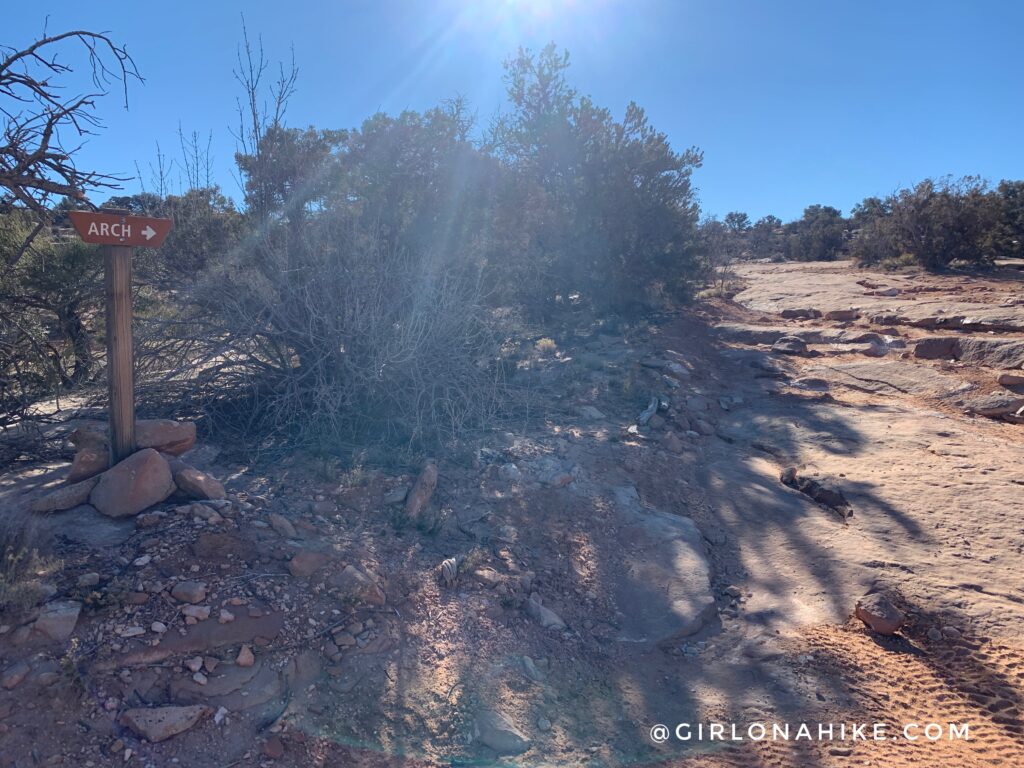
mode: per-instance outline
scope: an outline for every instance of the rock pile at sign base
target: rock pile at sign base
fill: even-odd
[[[194,500],[223,500],[226,496],[224,487],[216,478],[189,465],[176,457],[195,446],[196,428],[194,423],[169,420],[138,420],[135,425],[138,450],[114,466],[109,467],[109,448],[106,423],[94,421],[83,422],[69,437],[77,450],[65,485],[33,499],[28,508],[35,513],[54,513],[89,504],[104,515],[114,518],[131,517],[169,498],[172,494]]]

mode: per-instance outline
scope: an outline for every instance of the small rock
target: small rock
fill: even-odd
[[[298,538],[298,534],[295,528],[289,520],[282,515],[275,513],[271,513],[268,517],[268,521],[272,529],[282,537],[288,539],[293,539]]]
[[[207,593],[207,586],[204,582],[194,581],[181,581],[174,585],[170,593],[173,598],[181,602],[196,604],[201,602],[206,599]]]
[[[379,606],[383,606],[386,602],[386,596],[383,590],[369,574],[353,565],[349,564],[340,573],[331,575],[328,579],[328,584],[342,593],[343,598],[356,600]]]
[[[327,500],[311,501],[309,506],[310,512],[316,515],[325,515],[332,514],[337,511],[337,507],[335,503]]]
[[[807,351],[807,345],[802,338],[791,336],[784,336],[776,341],[771,348],[773,352],[792,355],[805,354]]]
[[[151,631],[157,634],[163,634],[168,631],[168,627],[163,623],[159,621],[154,621],[151,625]]]
[[[236,658],[236,664],[240,667],[252,667],[255,662],[255,657],[249,645],[245,644],[241,648]]]
[[[229,713],[226,707],[220,706],[214,715],[214,721],[217,725],[221,724]]]
[[[208,681],[207,676],[200,671],[196,671],[192,676],[193,681],[199,685],[203,686],[207,685]]]
[[[954,627],[950,626],[944,626],[941,631],[943,636],[948,639],[953,640],[959,640],[963,634],[959,630]]]
[[[409,491],[409,486],[403,485],[395,488],[387,492],[383,498],[383,503],[386,505],[392,505],[404,503]]]
[[[500,755],[514,755],[523,753],[530,748],[531,743],[511,722],[504,714],[489,710],[483,710],[476,715],[474,722],[474,734],[477,740]]]
[[[684,449],[684,445],[675,432],[666,432],[662,439],[662,443],[671,453],[681,453]]]
[[[135,559],[132,564],[136,567],[141,568],[146,566],[150,563],[152,558],[148,553]]]
[[[186,660],[185,665],[188,670],[194,673],[201,671],[203,664],[203,658],[200,656],[196,656]]]
[[[844,309],[828,311],[824,315],[824,319],[828,320],[843,321],[850,321],[855,320],[860,316],[858,310],[854,308]]]
[[[211,610],[209,606],[190,605],[182,606],[181,610],[182,614],[198,621],[208,620]]]
[[[357,641],[351,633],[343,631],[332,636],[335,644],[341,648],[345,648],[355,646]]]
[[[552,724],[550,720],[542,716],[537,719],[537,725],[538,729],[542,732],[547,732],[551,730]]]
[[[567,626],[558,614],[535,600],[535,596],[531,596],[525,603],[525,608],[526,612],[546,629],[559,630],[564,630]]]
[[[77,583],[78,587],[86,588],[98,585],[100,578],[99,573],[91,572],[82,575],[78,578]]]
[[[861,620],[876,633],[883,635],[892,635],[900,629],[905,621],[905,616],[883,593],[872,593],[861,598],[857,603],[855,610],[855,616]]]
[[[330,562],[329,556],[325,554],[306,549],[301,549],[293,556],[289,562],[289,570],[292,575],[297,578],[308,578],[325,566]]]
[[[52,491],[43,496],[32,501],[29,507],[30,511],[42,514],[68,510],[86,503],[99,480],[94,477]]]
[[[145,634],[144,628],[140,626],[132,626],[122,629],[120,633],[119,633],[121,637],[126,638],[136,637]]]
[[[928,628],[927,635],[928,639],[934,642],[939,641],[943,639],[943,635],[941,629],[934,627]]]
[[[600,421],[607,418],[605,414],[594,406],[588,405],[583,405],[578,408],[577,411],[582,418],[592,421]]]
[[[151,708],[136,708],[125,711],[120,721],[138,735],[152,742],[161,742],[185,731],[197,724],[200,720],[213,712],[212,708],[204,705],[195,705],[191,706],[171,706]]]
[[[34,629],[52,640],[62,642],[68,639],[74,631],[82,606],[80,602],[70,601],[56,601],[47,604],[43,607],[39,616],[33,624]]]
[[[270,759],[277,760],[284,756],[285,750],[282,740],[278,736],[273,735],[264,742],[262,749],[263,754]]]
[[[522,662],[523,670],[527,677],[536,682],[543,682],[545,675],[536,665],[532,658],[528,656],[522,656]]]
[[[178,489],[188,497],[196,499],[224,499],[226,495],[223,485],[213,477],[193,467],[185,467],[173,473],[173,480]]]
[[[28,664],[24,660],[13,664],[7,667],[0,676],[0,685],[7,690],[11,690],[20,684],[27,676],[31,670]]]
[[[218,623],[223,624],[229,623],[235,620],[235,615],[231,612],[225,609],[220,609],[218,617]]]

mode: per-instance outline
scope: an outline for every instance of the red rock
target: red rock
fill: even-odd
[[[135,515],[149,507],[166,499],[175,489],[169,466],[156,450],[148,448],[135,453],[102,474],[90,495],[90,503],[102,513],[112,517],[123,517]]]
[[[135,435],[136,445],[138,449],[152,448],[162,452],[177,456],[187,451],[195,445],[196,437],[196,425],[192,422],[182,422],[165,420],[135,420]],[[105,450],[108,444],[108,424],[98,421],[83,421],[70,437],[71,442],[79,449]]]
[[[905,616],[884,594],[874,593],[865,596],[858,600],[855,610],[855,616],[862,621],[875,632],[882,635],[892,635],[901,628],[905,620]]]
[[[326,566],[330,560],[329,556],[325,554],[306,549],[300,549],[292,558],[289,562],[289,570],[294,577],[299,578],[307,578]]]
[[[174,473],[173,477],[176,487],[190,498],[199,499],[224,499],[226,495],[223,485],[213,477],[197,469],[188,466]]]
[[[128,727],[138,735],[152,742],[164,741],[191,728],[213,712],[212,707],[201,705],[191,706],[170,706],[151,708],[136,708],[125,711],[121,718],[122,723]]]
[[[280,738],[276,735],[270,737],[264,744],[262,750],[264,755],[269,758],[276,760],[284,756],[285,750],[284,745]]]
[[[68,483],[76,483],[95,476],[109,468],[109,453],[105,445],[98,448],[81,448],[75,454],[67,480]]]
[[[36,513],[49,513],[67,510],[86,503],[89,499],[91,493],[98,482],[98,478],[90,478],[71,485],[65,486],[52,491],[41,497],[34,500],[30,505],[29,510]]]
[[[339,573],[332,574],[328,580],[328,584],[341,592],[343,598],[353,600],[360,601],[379,606],[383,606],[387,600],[384,592],[372,577],[363,570],[352,565],[348,565]]]
[[[249,645],[245,644],[241,648],[236,658],[236,664],[240,667],[252,667],[255,662],[255,657]]]

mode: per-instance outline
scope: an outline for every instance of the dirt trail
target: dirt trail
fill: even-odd
[[[841,264],[744,266],[749,289],[736,298],[622,333],[590,327],[558,339],[559,352],[533,360],[525,380],[552,393],[552,406],[541,424],[488,436],[465,456],[438,457],[441,475],[426,532],[401,519],[401,492],[415,477],[361,468],[319,468],[299,456],[262,468],[237,464],[207,445],[203,467],[228,480],[229,500],[217,512],[171,505],[144,529],[81,509],[40,520],[43,537],[64,561],[55,596],[84,602],[71,646],[28,642],[17,625],[0,636],[3,668],[25,660],[32,673],[0,696],[0,764],[109,764],[168,765],[174,756],[187,766],[490,765],[842,766],[1015,765],[1023,763],[1024,597],[1019,574],[1024,536],[1019,516],[1024,426],[963,413],[973,397],[998,395],[994,371],[978,365],[913,357],[916,341],[941,333],[971,336],[987,323],[1012,342],[1024,317],[1011,281],[866,275]],[[892,736],[906,723],[970,723],[970,741],[651,741],[652,724],[711,723],[886,723]],[[124,709],[194,703],[226,711],[165,742],[148,743],[122,726]],[[873,588],[887,589],[910,616],[901,636],[881,640],[850,617],[857,598]],[[186,627],[168,586],[183,578],[206,581],[213,618]],[[849,518],[779,481],[787,466],[840,490],[854,512]],[[15,516],[22,490],[48,476],[38,466],[0,485],[0,507]],[[784,309],[860,309],[856,321],[782,317]],[[792,332],[807,337],[806,354],[773,353],[773,341]],[[210,661],[206,683],[195,683],[183,662],[197,650]],[[955,294],[960,321],[926,326]],[[234,664],[241,642],[251,643],[258,661],[249,669]],[[439,578],[439,564],[455,557],[457,577],[450,585]],[[507,730],[488,734],[488,711],[505,717]],[[99,585],[80,589],[78,578],[98,572]],[[240,615],[234,622],[216,623],[222,607]],[[148,630],[155,620],[168,626],[167,639]]]

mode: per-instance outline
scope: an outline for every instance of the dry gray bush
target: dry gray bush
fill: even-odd
[[[207,270],[189,296],[189,310],[148,337],[142,362],[158,360],[180,381],[191,381],[186,390],[217,428],[242,436],[253,450],[277,444],[323,451],[358,440],[412,446],[451,439],[468,428],[489,423],[503,406],[506,386],[500,339],[483,304],[478,271],[392,249],[378,238],[331,226],[310,228],[302,243],[251,242]]]

